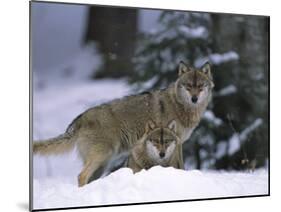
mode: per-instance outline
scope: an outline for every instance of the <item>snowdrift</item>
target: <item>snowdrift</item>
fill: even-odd
[[[191,171],[178,170],[171,167],[165,168],[156,166],[148,170],[143,170],[139,173],[133,174],[132,170],[128,168],[122,168],[111,174],[103,178],[97,180],[81,188],[77,187],[76,179],[72,179],[67,177],[58,177],[34,179],[34,209],[68,207],[91,206],[97,205],[118,204],[145,202],[150,202],[206,198],[227,197],[255,195],[262,195],[268,193],[268,174],[267,170],[259,170],[252,172],[229,172],[207,171],[189,170]]]

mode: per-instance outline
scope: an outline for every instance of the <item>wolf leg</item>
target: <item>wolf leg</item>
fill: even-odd
[[[179,169],[183,169],[184,170],[183,154],[182,145],[183,144],[178,144],[177,152],[178,156],[178,161]]]
[[[83,186],[88,183],[92,175],[109,160],[112,154],[112,152],[111,150],[107,148],[103,148],[99,147],[99,148],[92,147],[92,148],[93,149],[89,150],[89,154],[87,156],[87,160],[86,158],[85,164],[81,172],[78,177],[78,183],[79,187]]]

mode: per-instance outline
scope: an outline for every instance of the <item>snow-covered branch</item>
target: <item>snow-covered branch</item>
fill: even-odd
[[[199,67],[207,61],[209,61],[213,64],[217,65],[231,61],[234,61],[239,59],[239,55],[236,52],[232,51],[228,51],[230,52],[222,53],[223,54],[215,53],[211,54],[207,57],[200,58],[195,61],[194,65],[197,67]]]
[[[263,122],[264,121],[260,118],[257,118],[256,120],[241,132],[236,132],[227,140],[229,141],[220,141],[217,145],[217,149],[215,154],[217,159],[221,158],[226,155],[228,155],[230,156],[234,154],[238,151],[239,151],[242,145],[247,141],[249,134],[250,134],[260,126]]]
[[[237,92],[237,87],[234,85],[229,85],[223,88],[217,92],[216,96],[225,96],[233,94]]]
[[[232,155],[237,152],[240,148],[246,141],[248,137],[248,135],[258,128],[263,122],[261,118],[258,118],[250,125],[246,128],[240,133],[234,133],[229,140],[229,144],[228,155]]]

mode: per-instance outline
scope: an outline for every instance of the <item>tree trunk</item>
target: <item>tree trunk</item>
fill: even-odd
[[[135,9],[114,8],[106,7],[96,7],[92,6],[94,7],[90,7],[89,12],[86,32],[84,41],[87,43],[91,41],[95,41],[98,43],[99,49],[102,54],[104,61],[103,67],[96,73],[94,75],[95,78],[102,78],[106,77],[117,78],[127,76],[133,70],[132,59],[135,51],[137,28],[137,10]]]

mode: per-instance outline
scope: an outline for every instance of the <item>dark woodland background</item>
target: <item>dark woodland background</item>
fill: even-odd
[[[238,170],[242,169],[251,170],[268,165],[269,127],[269,65],[269,18],[259,16],[165,11],[150,10],[150,14],[157,12],[157,23],[153,31],[139,31],[139,19],[142,9],[117,8],[107,7],[87,6],[87,10],[84,35],[81,45],[86,46],[95,42],[102,57],[103,63],[99,70],[91,75],[90,79],[117,78],[124,78],[131,84],[133,89],[137,92],[165,87],[177,78],[177,69],[180,59],[193,66],[200,67],[208,59],[212,65],[212,69],[215,85],[213,99],[199,126],[194,132],[189,140],[184,145],[184,156],[186,168]]]

